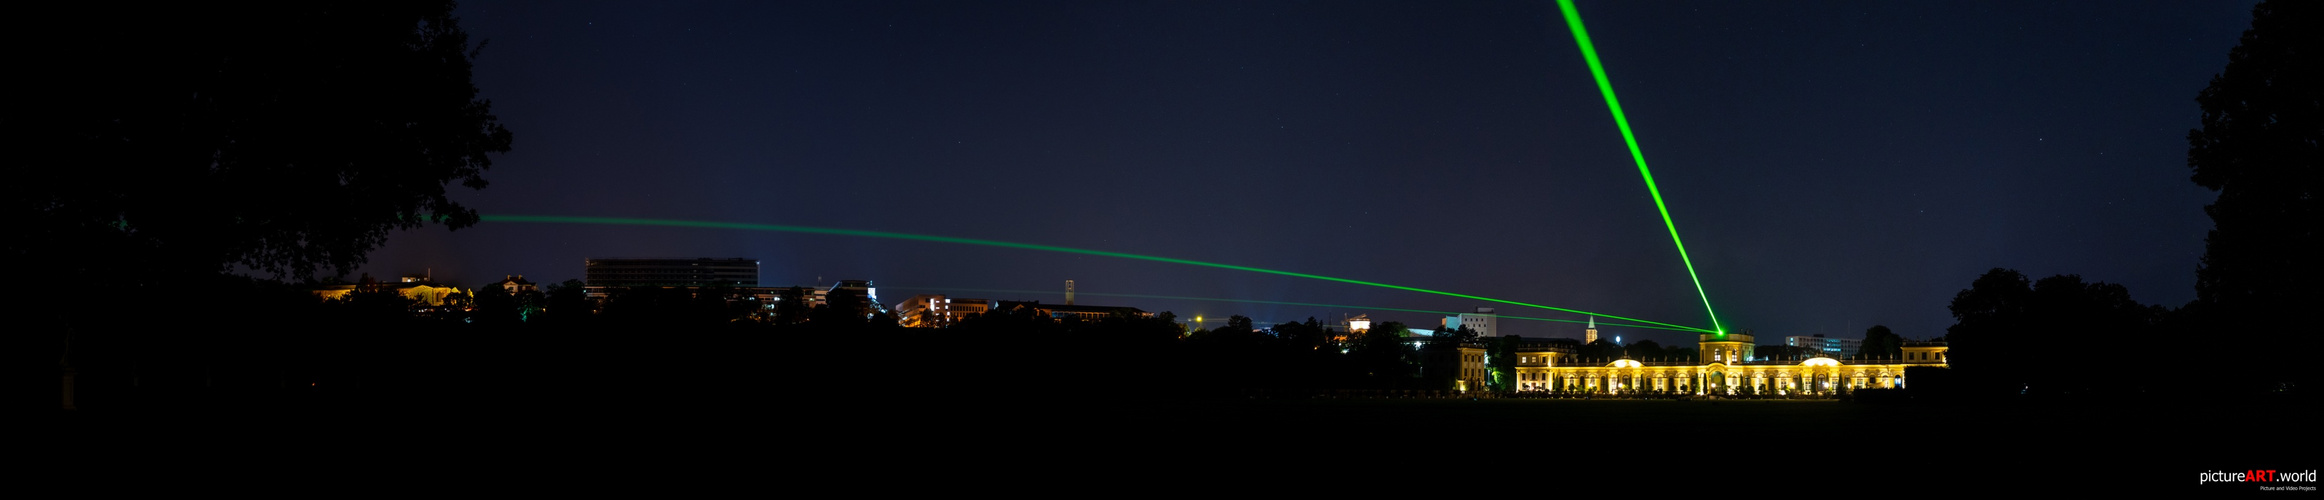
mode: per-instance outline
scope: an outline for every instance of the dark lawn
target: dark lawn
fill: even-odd
[[[1976,404],[1887,403],[1879,404],[1819,401],[1423,400],[1262,400],[1194,402],[1131,402],[1089,412],[1087,418],[1112,423],[1097,430],[1128,429],[1158,437],[1157,443],[1192,446],[1249,444],[1334,447],[1370,440],[1393,440],[1393,448],[1430,448],[1499,463],[1622,463],[1721,464],[1749,477],[1769,477],[1811,471],[1834,484],[1850,484],[1838,478],[1917,477],[1960,488],[2010,487],[2037,490],[2094,492],[2159,488],[2142,492],[2195,492],[2197,473],[2209,470],[2316,468],[2323,454],[2310,405],[2155,398],[2149,400],[2064,403],[2019,402]]]
[[[1911,485],[1909,490],[2108,492],[2209,496],[2221,490],[2196,484],[2200,471],[2257,469],[2304,470],[2323,466],[2309,405],[2163,398],[2092,403],[1878,404],[1818,401],[1414,400],[1098,400],[1038,397],[730,397],[696,394],[668,399],[584,398],[538,407],[507,406],[139,411],[63,416],[61,438],[106,456],[154,446],[213,450],[284,446],[319,455],[432,456],[456,462],[530,460],[586,472],[632,466],[752,470],[782,462],[779,477],[809,482],[875,471],[979,474],[983,471],[1096,474],[1113,479],[1225,474],[1342,463],[1401,475],[1435,470],[1512,472],[1521,478],[1573,477],[1566,472],[1718,470],[1719,474],[1656,475],[1653,482],[1700,486],[1746,477],[1811,488]]]

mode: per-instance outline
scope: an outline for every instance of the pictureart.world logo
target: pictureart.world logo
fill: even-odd
[[[2232,472],[2222,471],[2207,471],[2199,474],[2199,484],[2257,483],[2262,491],[2316,491],[2315,484],[2318,478],[2316,470],[2300,472],[2285,472],[2270,470],[2252,470]]]

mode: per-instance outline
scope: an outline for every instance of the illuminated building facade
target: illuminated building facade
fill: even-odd
[[[1905,369],[1913,366],[1948,367],[1946,342],[1905,342],[1901,359],[1870,361],[1846,361],[1830,356],[1816,356],[1801,360],[1755,360],[1751,334],[1700,334],[1697,360],[1644,362],[1626,358],[1603,362],[1578,360],[1573,343],[1528,342],[1515,349],[1515,387],[1520,391],[1600,393],[1689,393],[1699,395],[1789,395],[1803,392],[1828,393],[1849,389],[1905,387]],[[1481,344],[1460,346],[1458,354],[1460,377],[1454,388],[1466,391],[1485,387],[1491,370],[1484,362],[1487,349]]]
[[[1810,336],[1790,336],[1785,338],[1785,345],[1790,346],[1807,348],[1828,356],[1839,357],[1856,355],[1860,351],[1863,339],[1827,338],[1820,334]]]
[[[360,284],[324,286],[310,291],[318,298],[324,300],[349,300],[353,293],[391,290],[406,299],[412,301],[415,307],[464,307],[474,294],[472,290],[466,290],[429,281],[423,275],[408,275],[395,282],[375,282],[366,274]]]
[[[979,315],[989,310],[991,303],[988,299],[952,298],[940,294],[934,295],[924,294],[914,296],[899,304],[895,309],[899,323],[908,328],[941,328],[948,327],[962,320]]]
[[[1452,327],[1457,328],[1465,327],[1478,332],[1480,337],[1497,337],[1497,322],[1498,318],[1494,308],[1486,307],[1477,307],[1474,312],[1459,314],[1457,322],[1452,322]]]
[[[1343,344],[1350,342],[1370,331],[1373,325],[1374,321],[1365,314],[1360,314],[1354,317],[1344,319],[1342,323],[1333,325],[1326,325],[1327,335],[1331,342]]]
[[[518,295],[530,292],[536,291],[536,285],[526,279],[521,275],[507,275],[505,279],[490,286],[501,288],[511,295]]]

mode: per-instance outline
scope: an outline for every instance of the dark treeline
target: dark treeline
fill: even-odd
[[[2228,64],[2194,99],[2202,107],[2201,127],[2188,132],[2190,180],[2219,194],[2205,210],[2214,223],[2201,261],[2194,262],[2196,299],[2176,309],[2139,304],[2122,285],[2086,282],[2073,274],[2032,280],[2015,270],[1993,269],[1957,295],[1949,307],[1958,323],[1948,330],[1958,374],[1946,378],[1963,394],[1987,396],[2072,397],[2079,395],[2139,394],[2313,396],[2320,381],[2311,359],[2323,345],[2310,312],[2324,300],[2324,266],[2315,259],[2324,229],[2324,119],[2324,33],[2310,27],[2324,24],[2324,3],[2270,1],[2255,6],[2252,26],[2228,55]]]
[[[2224,381],[2215,377],[2123,376],[2104,367],[2124,363],[2189,362],[2195,359],[2181,359],[2191,316],[2179,310],[2137,303],[2123,285],[2085,282],[2080,276],[2060,275],[2031,281],[2015,270],[1995,269],[1976,279],[1971,288],[1958,293],[1950,308],[1959,322],[1948,330],[1947,339],[1952,347],[1951,364],[1959,372],[1958,389],[1977,394],[2046,397],[2153,393],[2157,394],[2215,390]]]
[[[637,288],[611,290],[601,303],[584,296],[582,282],[568,281],[517,295],[489,285],[447,307],[425,307],[385,287],[360,287],[343,300],[320,300],[314,286],[220,276],[186,283],[214,300],[85,301],[69,318],[69,363],[78,374],[78,406],[93,409],[330,405],[552,409],[677,400],[688,406],[755,405],[769,398],[898,397],[1028,399],[1303,397],[1348,390],[1446,391],[1455,388],[1458,346],[1483,347],[1494,369],[1484,390],[1513,391],[1516,338],[1481,338],[1466,328],[1426,338],[1407,336],[1405,325],[1388,321],[1356,336],[1332,330],[1313,320],[1262,327],[1239,315],[1216,329],[1187,331],[1172,314],[1059,320],[1029,306],[990,311],[942,328],[904,328],[888,313],[864,314],[851,294],[832,294],[831,303],[809,309],[771,309],[732,289]],[[2124,287],[2063,276],[2035,280],[1998,268],[1980,279],[1952,305],[1961,322],[1949,331],[1957,374],[1921,370],[1907,374],[1915,389],[1959,394],[2064,396],[2217,391],[2220,377],[2122,377],[2091,374],[2093,364],[2147,361],[2191,320],[2192,313],[2136,303]],[[1696,349],[1642,340],[1623,345],[1602,340],[1569,344],[1579,366],[1624,357],[1647,361],[1696,361]],[[1871,328],[1861,357],[1892,358],[1902,339],[1882,326]],[[1760,345],[1760,358],[1808,357],[1820,352]]]
[[[1308,394],[1347,389],[1451,389],[1451,373],[1425,373],[1422,362],[1430,341],[1404,336],[1405,326],[1391,322],[1354,337],[1337,336],[1312,319],[1262,330],[1238,315],[1221,328],[1188,332],[1167,312],[1149,318],[1119,315],[1096,321],[1053,319],[1031,306],[1005,309],[967,318],[947,328],[906,329],[885,313],[859,315],[845,293],[800,315],[767,315],[756,302],[726,289],[635,288],[611,290],[601,306],[589,301],[576,280],[517,295],[498,287],[481,287],[452,307],[426,307],[385,288],[362,287],[340,300],[320,300],[311,286],[220,276],[199,287],[231,301],[162,301],[136,305],[140,313],[75,318],[69,362],[77,373],[77,406],[87,409],[224,410],[305,405],[365,409],[436,408],[560,410],[666,404],[690,407],[757,406],[772,400],[883,398],[973,398],[990,402],[1028,399],[1215,398]]]

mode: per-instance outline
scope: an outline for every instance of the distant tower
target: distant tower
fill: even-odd
[[[1075,285],[1074,280],[1065,280],[1065,305],[1074,305]]]
[[[1595,326],[1594,320],[1594,316],[1591,316],[1586,331],[1586,335],[1585,344],[1594,343],[1598,338],[1598,332]]]

